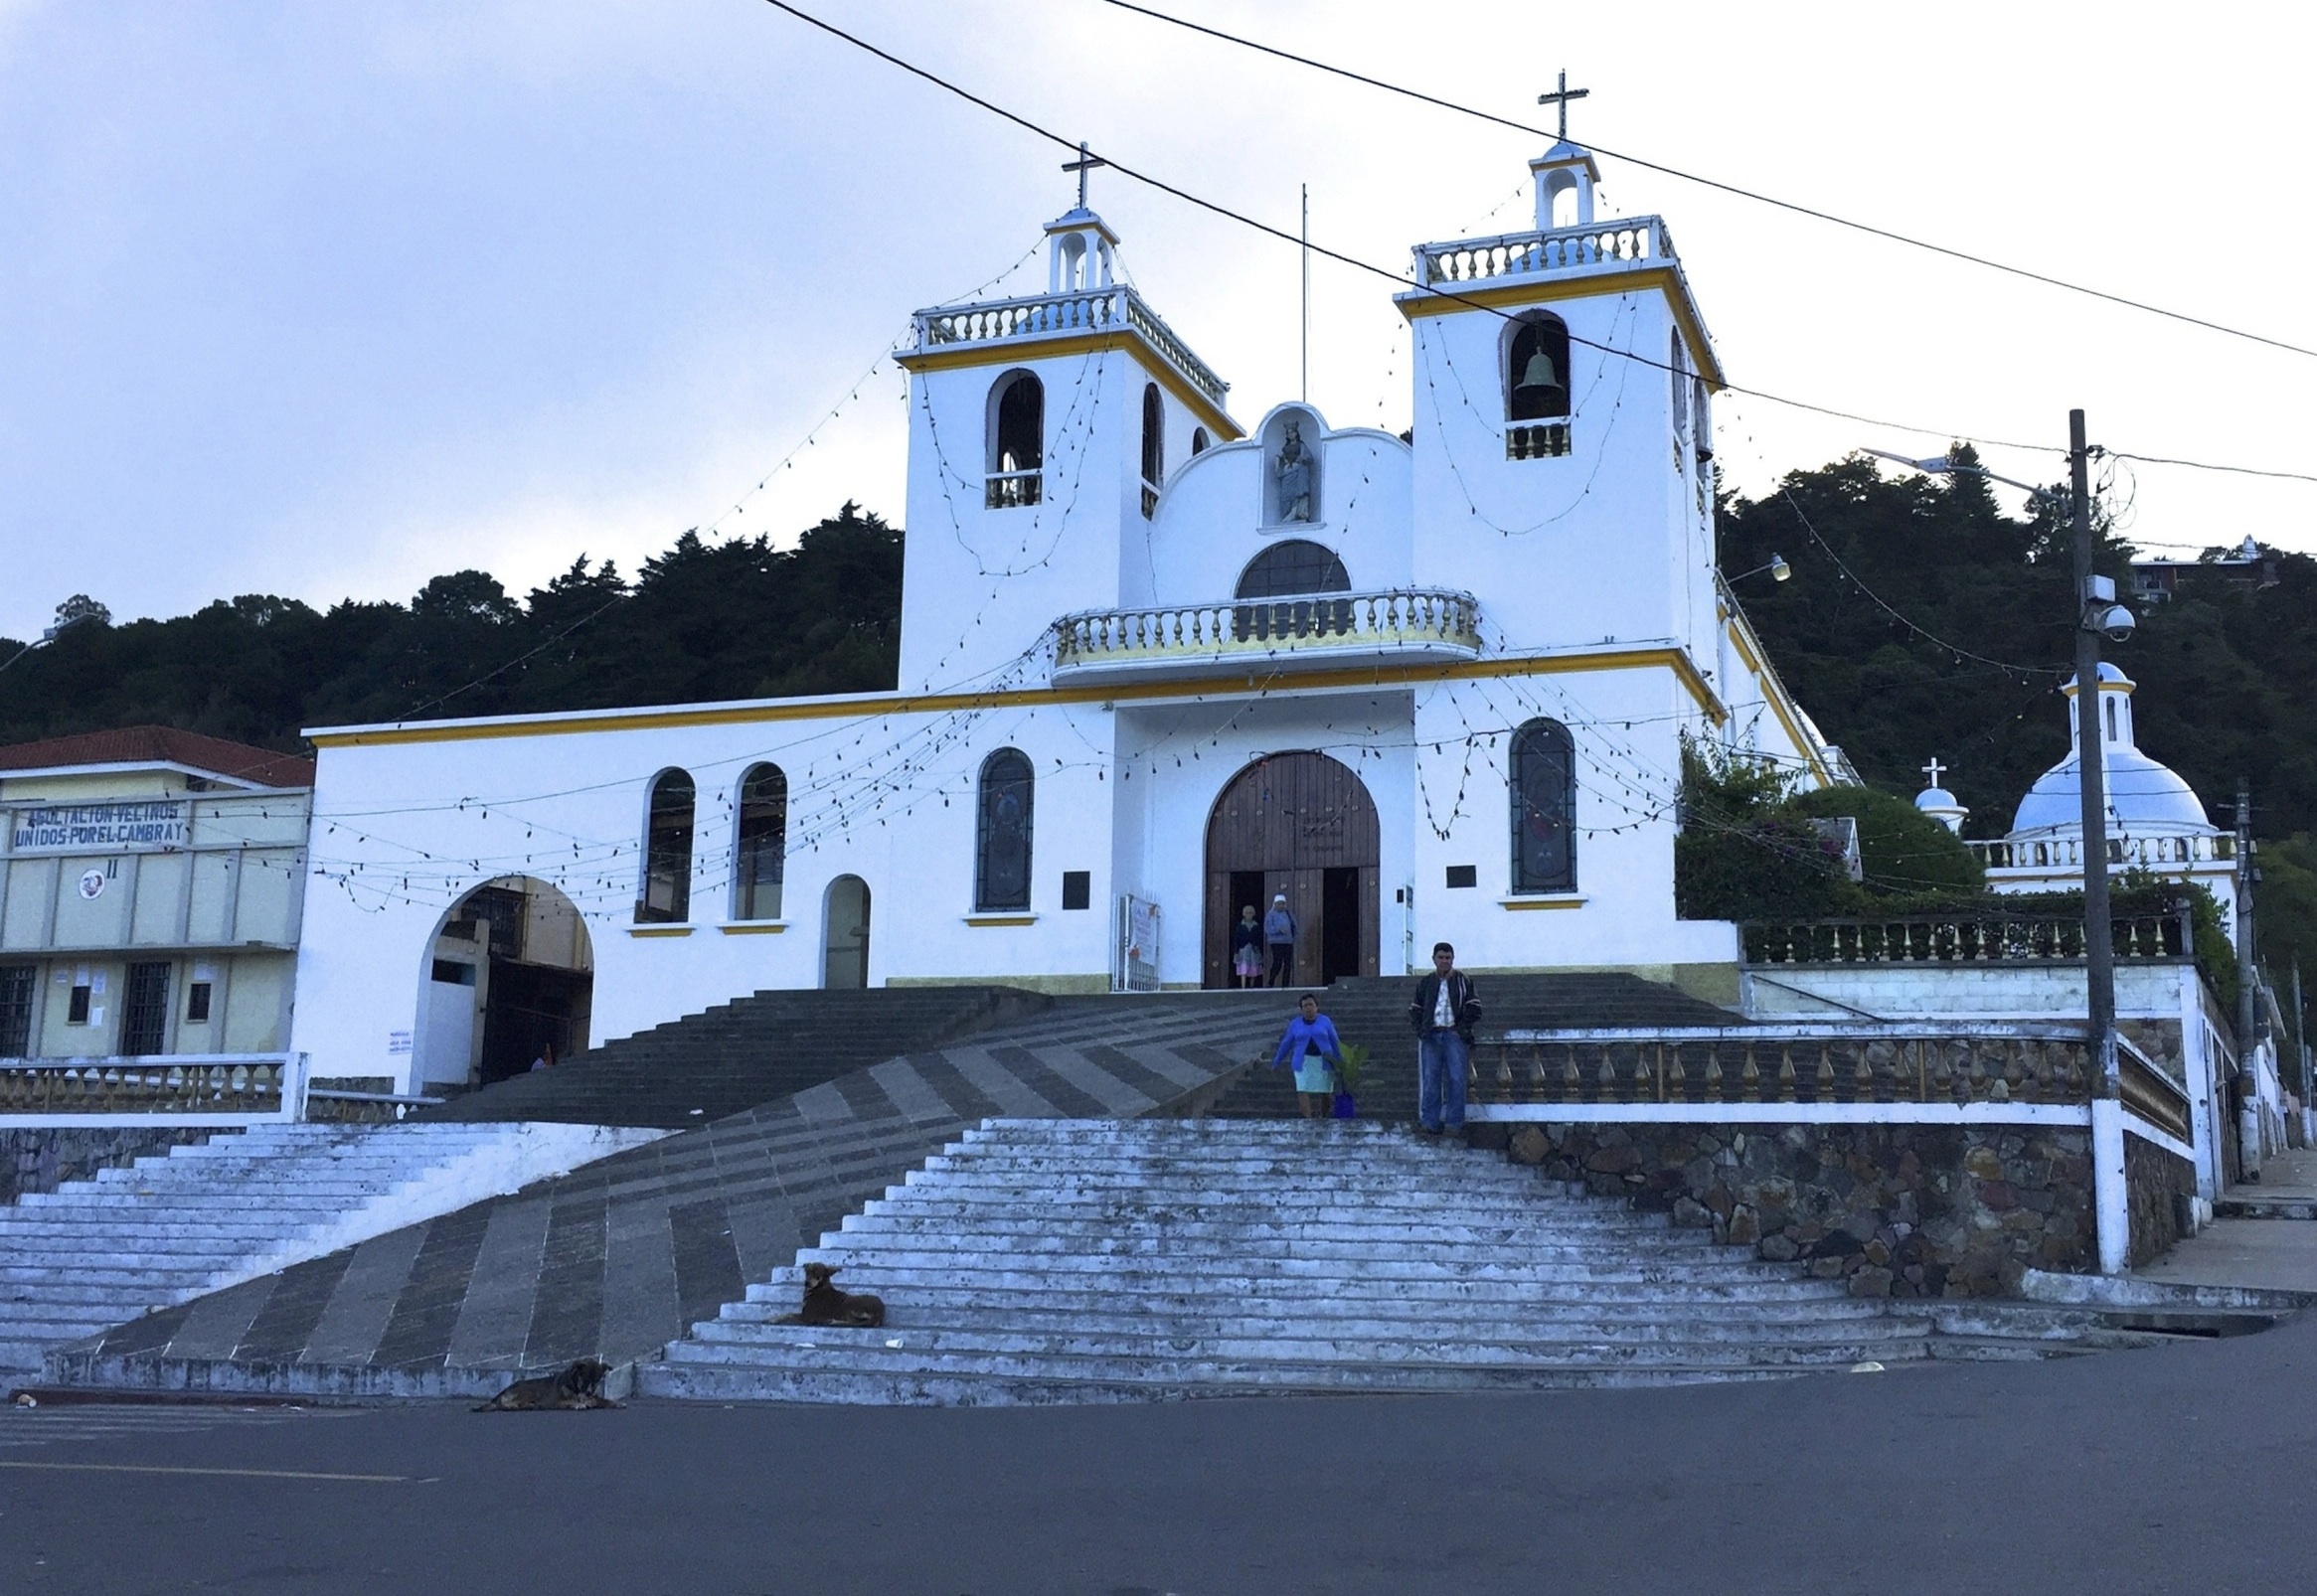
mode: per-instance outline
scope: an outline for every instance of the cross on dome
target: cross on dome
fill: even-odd
[[[1565,142],[1569,139],[1568,118],[1569,102],[1574,99],[1589,96],[1589,88],[1569,89],[1567,70],[1559,72],[1557,89],[1540,95],[1538,104],[1556,104],[1558,111],[1558,138]]]
[[[1934,755],[1926,765],[1921,767],[1929,778],[1929,785],[1934,788],[1940,787],[1940,777],[1949,767],[1943,766]]]

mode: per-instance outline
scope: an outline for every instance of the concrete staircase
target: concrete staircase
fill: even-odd
[[[885,1059],[930,1048],[1045,1011],[1054,1001],[1041,994],[997,985],[829,991],[762,991],[601,1045],[547,1069],[519,1075],[461,1095],[415,1117],[427,1121],[542,1121],[688,1129],[811,1088]]]
[[[798,1303],[798,1274],[786,1270],[638,1369],[639,1390],[682,1398],[955,1404],[1110,1401],[1286,1391],[1500,1389],[1756,1377],[1924,1357],[1931,1324],[1684,1229],[1462,1146],[1368,1122],[1293,1124],[1155,1119],[987,1122],[797,1258],[842,1265],[841,1286],[884,1297],[890,1317],[878,1332],[775,1324]]]
[[[658,1131],[562,1124],[393,1125],[264,1124],[136,1162],[0,1208],[0,1368],[38,1367],[44,1352],[144,1315],[518,1189],[658,1137]]]

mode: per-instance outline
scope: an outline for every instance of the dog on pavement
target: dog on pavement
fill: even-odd
[[[847,1293],[831,1283],[837,1269],[818,1262],[803,1265],[804,1288],[800,1312],[779,1319],[776,1323],[863,1328],[880,1328],[885,1323],[885,1305],[875,1295]]]
[[[557,1373],[516,1380],[490,1399],[478,1405],[473,1411],[504,1411],[561,1409],[588,1409],[617,1407],[621,1404],[603,1395],[602,1386],[612,1369],[595,1358],[581,1358]]]

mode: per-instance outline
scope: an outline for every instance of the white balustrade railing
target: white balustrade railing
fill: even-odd
[[[113,1056],[76,1058],[0,1057],[0,1122],[46,1119],[175,1119],[297,1120],[305,1116],[308,1065],[303,1053]]]
[[[1230,386],[1200,360],[1132,288],[1121,284],[1103,288],[1023,297],[1006,301],[921,311],[913,318],[918,350],[1068,333],[1129,330],[1141,337],[1215,404],[1222,406]]]
[[[2235,857],[2234,834],[2107,839],[2109,865],[2151,868],[2234,861]],[[2082,869],[2081,837],[2061,837],[2036,840],[1965,840],[1965,844],[1987,870]]]
[[[1411,589],[1374,592],[1290,595],[1074,614],[1055,622],[1057,668],[1201,656],[1261,655],[1292,651],[1437,647],[1478,654],[1478,601],[1462,592]]]
[[[1485,239],[1420,245],[1414,252],[1418,280],[1423,284],[1472,283],[1514,276],[1531,276],[1644,262],[1673,262],[1676,258],[1673,243],[1661,218],[1647,217],[1547,232],[1526,232]]]

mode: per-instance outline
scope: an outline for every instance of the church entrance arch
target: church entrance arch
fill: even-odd
[[[1375,803],[1355,771],[1323,753],[1301,751],[1273,754],[1250,764],[1228,784],[1214,806],[1208,827],[1203,982],[1212,989],[1237,985],[1230,968],[1231,928],[1244,905],[1254,905],[1259,919],[1270,908],[1274,895],[1284,893],[1299,928],[1292,981],[1299,986],[1325,985],[1337,978],[1379,973],[1379,897],[1380,826]]]
[[[592,949],[583,918],[571,899],[547,880],[504,876],[466,893],[445,915],[430,939],[414,1050],[418,1057],[417,1086],[478,1086],[525,1072],[536,1062],[559,1063],[587,1049],[591,1034]]]
[[[836,878],[828,887],[825,900],[822,986],[825,990],[864,989],[868,986],[871,896],[867,883],[858,876],[846,875]]]

